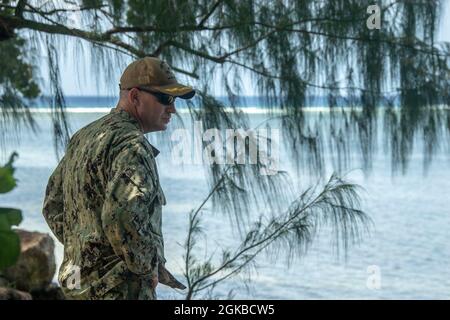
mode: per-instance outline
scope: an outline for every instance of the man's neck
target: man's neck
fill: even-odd
[[[145,133],[144,129],[143,129],[144,127],[135,109],[128,106],[126,106],[118,104],[116,107],[116,109],[125,111],[126,112],[135,119],[138,123],[142,132]]]

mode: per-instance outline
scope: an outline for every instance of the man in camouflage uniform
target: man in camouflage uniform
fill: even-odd
[[[165,130],[175,109],[174,102],[175,97],[190,99],[196,94],[192,88],[178,83],[169,66],[159,59],[147,57],[130,64],[125,70],[120,81],[120,99],[117,106],[108,114],[77,131],[70,140],[66,152],[48,181],[42,213],[53,233],[64,246],[64,256],[58,278],[64,293],[68,299],[156,299],[155,289],[158,282],[174,288],[185,289],[184,285],[175,279],[165,267],[164,244],[161,226],[162,207],[166,202],[159,180],[155,159],[159,151],[149,143],[143,133]]]

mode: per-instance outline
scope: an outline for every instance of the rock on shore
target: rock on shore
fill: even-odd
[[[50,235],[45,233],[25,231],[27,230],[16,229],[21,241],[21,253],[17,262],[14,266],[8,268],[2,272],[4,278],[0,283],[0,287],[6,284],[12,288],[0,288],[0,299],[22,299],[32,297],[35,299],[63,299],[62,293],[59,287],[51,283],[56,270],[54,250],[54,242]]]

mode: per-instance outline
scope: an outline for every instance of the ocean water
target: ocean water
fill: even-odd
[[[406,175],[391,177],[389,156],[381,151],[374,156],[373,169],[369,176],[365,176],[356,161],[347,177],[365,188],[362,206],[374,222],[371,233],[365,236],[361,243],[351,246],[346,259],[337,256],[330,242],[330,236],[325,229],[317,238],[307,254],[288,263],[282,253],[275,258],[262,255],[257,259],[257,268],[251,274],[251,281],[247,283],[244,276],[231,278],[218,285],[212,293],[222,299],[232,290],[234,298],[247,299],[450,299],[450,211],[449,204],[450,178],[450,157],[444,153],[436,154],[427,176],[422,171],[422,155],[420,148],[413,154],[410,167]],[[25,216],[20,228],[49,232],[41,213],[46,184],[57,163],[52,141],[50,115],[42,109],[33,113],[41,131],[36,134],[26,130],[20,134],[20,145],[8,145],[4,155],[16,150],[19,154],[16,175],[19,181],[16,189],[0,197],[1,206],[21,207]],[[161,152],[157,159],[161,181],[168,203],[163,210],[163,228],[168,269],[183,281],[183,244],[187,235],[189,211],[197,207],[209,192],[204,168],[200,165],[179,166],[172,163],[169,152]],[[228,217],[216,211],[208,204],[202,215],[202,226],[205,232],[195,253],[200,262],[214,252],[220,253],[220,248],[234,248],[239,242],[235,227],[231,226]],[[69,119],[73,132],[107,113],[110,109],[98,104],[85,101],[69,109]],[[298,194],[313,182],[306,174],[297,174],[287,154],[282,151],[279,168],[288,172],[293,181],[293,193]],[[157,290],[159,299],[183,299],[183,293],[159,284]],[[258,123],[267,117],[264,113],[248,111],[251,123]],[[55,238],[57,263],[62,261],[62,246]],[[157,148],[164,150],[165,139],[151,140]],[[188,114],[181,114],[183,121],[189,123]],[[375,276],[378,286],[370,286]]]

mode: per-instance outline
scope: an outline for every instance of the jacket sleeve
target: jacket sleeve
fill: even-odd
[[[105,193],[105,197],[101,216],[103,229],[115,253],[124,260],[129,270],[136,274],[148,274],[157,275],[159,262],[164,261],[163,236],[157,233],[157,228],[152,222],[153,205],[158,192],[154,182],[154,175],[148,163],[148,153],[141,143],[132,143],[116,155],[112,161]]]
[[[64,234],[63,230],[64,216],[64,207],[63,184],[63,170],[65,157],[63,157],[49,179],[46,189],[45,197],[43,205],[43,215],[49,227],[56,237],[61,243],[64,243]]]

